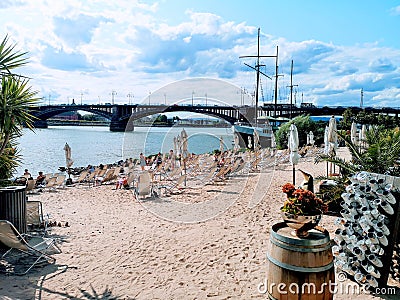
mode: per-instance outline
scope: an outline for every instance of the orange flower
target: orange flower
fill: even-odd
[[[300,189],[296,189],[294,185],[290,183],[286,183],[286,184],[282,186],[282,191],[287,195],[287,199],[284,203],[281,209],[282,211],[297,215],[315,215],[324,213],[328,211],[328,206],[319,198],[315,196],[315,194],[308,190]]]

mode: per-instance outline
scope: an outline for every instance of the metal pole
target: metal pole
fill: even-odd
[[[257,127],[258,111],[258,106],[259,96],[258,94],[259,88],[260,64],[259,60],[260,56],[260,28],[258,28],[258,35],[257,52],[257,56],[256,75],[256,82],[255,101],[255,127]]]
[[[293,185],[295,185],[295,165],[293,165],[293,170],[292,168],[293,174]]]
[[[276,118],[277,106],[278,87],[278,45],[276,48],[276,57],[275,74],[275,83],[274,100],[274,118]]]
[[[114,105],[114,96],[118,94],[117,93],[114,89],[111,94],[112,96],[112,105]]]

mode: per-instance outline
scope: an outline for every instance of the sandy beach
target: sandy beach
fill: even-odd
[[[185,189],[182,194],[163,199],[137,202],[131,190],[114,190],[114,185],[91,186],[84,184],[29,196],[29,200],[41,200],[45,211],[62,226],[51,227],[50,237],[58,238],[62,253],[54,255],[57,260],[55,264],[37,268],[23,277],[0,274],[0,299],[268,299],[259,288],[266,278],[268,270],[266,257],[269,247],[269,232],[272,225],[282,221],[279,210],[284,198],[280,186],[292,180],[292,167],[288,162],[261,172],[235,176],[219,184],[198,186]],[[311,173],[315,177],[326,173],[326,164],[315,165],[312,157],[301,158],[298,168]],[[334,299],[375,299],[383,296],[337,294]],[[324,216],[320,224],[329,230],[333,239],[334,217]],[[388,286],[397,286],[397,295],[385,296],[384,299],[400,299],[399,284],[391,280]],[[339,148],[338,154],[344,158],[348,154],[344,148]],[[296,183],[300,184],[303,178],[300,172],[296,172]]]

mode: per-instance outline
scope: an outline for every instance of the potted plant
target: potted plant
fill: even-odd
[[[323,213],[327,212],[328,206],[312,192],[308,190],[297,188],[292,183],[287,183],[282,186],[282,190],[286,195],[286,199],[281,209],[283,219],[288,226],[295,229],[294,234],[299,237],[304,237],[308,236],[308,231],[317,226]]]

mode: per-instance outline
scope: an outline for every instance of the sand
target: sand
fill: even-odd
[[[105,185],[90,188],[87,184],[29,196],[29,200],[39,200],[43,202],[45,212],[62,225],[51,228],[50,235],[58,239],[62,254],[56,254],[56,264],[36,268],[26,276],[8,276],[0,273],[0,299],[267,299],[267,295],[258,289],[265,280],[268,272],[266,254],[269,249],[269,232],[272,225],[282,221],[279,210],[284,198],[280,188],[283,184],[292,180],[292,168],[290,164],[284,163],[276,167],[249,176],[239,175],[217,185],[195,186],[188,179],[188,188],[181,194],[159,200],[137,201],[130,190],[114,190],[114,185]],[[325,164],[314,165],[312,156],[301,159],[297,167],[316,176],[326,174]],[[376,299],[373,295],[345,295],[337,294],[334,299]],[[333,237],[334,217],[324,216],[321,225],[327,228]],[[302,174],[296,171],[296,183],[302,182]],[[400,294],[397,288],[397,294],[386,299],[400,299]],[[346,150],[341,148],[338,155],[347,156]],[[391,286],[400,284],[390,281]]]

